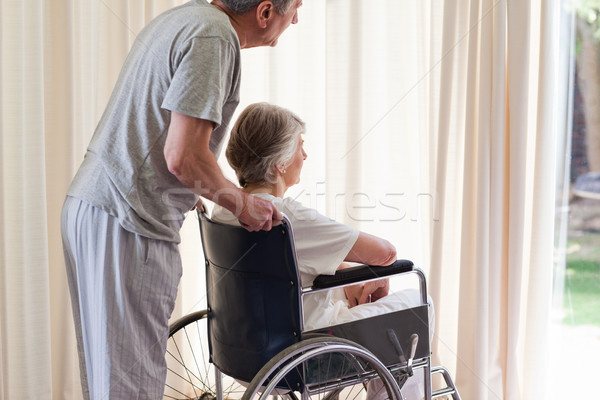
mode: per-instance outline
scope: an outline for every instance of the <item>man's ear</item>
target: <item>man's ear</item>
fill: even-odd
[[[267,0],[260,3],[257,7],[256,12],[256,16],[259,27],[263,29],[267,27],[272,17],[275,10],[274,6],[272,2]]]

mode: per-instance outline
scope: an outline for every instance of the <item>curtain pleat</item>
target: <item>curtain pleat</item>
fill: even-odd
[[[556,227],[554,226],[558,196],[556,192],[558,185],[555,181],[555,177],[544,171],[558,171],[557,167],[561,164],[559,148],[565,127],[564,121],[567,108],[570,103],[564,94],[569,81],[568,76],[560,67],[562,60],[559,58],[564,50],[554,44],[561,43],[561,30],[556,28],[562,14],[562,3],[541,2],[540,11],[539,41],[539,73],[537,81],[537,111],[536,115],[537,129],[536,142],[532,158],[535,178],[533,183],[532,194],[531,231],[530,235],[531,247],[528,264],[533,266],[526,285],[528,317],[525,321],[526,327],[523,347],[538,357],[534,358],[522,355],[523,382],[535,382],[539,385],[524,385],[522,398],[547,398],[550,393],[549,384],[551,375],[549,371],[539,368],[539,364],[547,366],[552,356],[548,332],[552,299],[552,275],[547,270],[554,265],[554,253],[547,250],[554,245]],[[554,93],[562,93],[560,97]],[[563,109],[563,113],[556,112]]]
[[[47,1],[43,8],[46,17],[42,27],[44,34],[44,91],[43,98],[45,106],[44,118],[46,130],[51,133],[45,143],[45,161],[46,191],[45,206],[47,210],[48,253],[50,277],[49,281],[50,297],[48,314],[50,318],[50,337],[43,342],[44,346],[50,346],[52,356],[51,365],[52,398],[61,399],[76,399],[81,397],[77,354],[73,346],[75,338],[70,311],[70,301],[63,259],[62,244],[60,234],[60,211],[68,185],[74,170],[81,159],[81,153],[83,146],[81,135],[74,135],[73,108],[76,88],[79,84],[74,78],[74,41],[76,37],[72,32],[75,21],[73,1],[62,1],[59,7],[52,7]]]
[[[43,25],[44,17],[42,0],[25,2],[3,2],[1,27],[2,91],[0,124],[2,135],[1,160],[2,188],[0,192],[2,209],[0,209],[2,253],[2,277],[0,292],[2,359],[0,370],[2,377],[2,387],[0,393],[4,398],[34,398],[40,393],[50,393],[52,384],[49,372],[51,368],[49,291],[47,212],[45,205],[46,192],[44,163],[45,157],[45,143],[49,138],[44,123],[44,78]]]
[[[506,240],[507,236],[505,206],[507,199],[504,183],[505,168],[507,163],[505,134],[506,130],[506,65],[505,61],[506,38],[506,9],[504,5],[491,1],[486,1],[484,7],[490,27],[483,36],[482,47],[491,46],[492,52],[490,56],[491,69],[486,73],[489,77],[491,91],[489,95],[490,106],[489,110],[489,131],[491,132],[489,140],[489,179],[496,184],[490,185],[490,210],[494,210],[489,214],[491,238],[489,249],[489,302],[497,303],[504,295],[503,266],[506,262]],[[496,327],[506,326],[506,320],[501,306],[489,307],[489,324],[487,356],[488,366],[487,371],[488,399],[502,398],[505,373],[505,361],[506,347],[501,338],[501,330]]]
[[[465,400],[546,398],[545,341],[551,294],[556,152],[566,100],[565,76],[556,45],[566,46],[554,28],[563,11],[561,0],[493,0],[401,2],[394,0],[309,0],[300,9],[300,22],[283,34],[277,47],[243,50],[242,98],[238,113],[249,103],[266,100],[292,109],[307,122],[305,145],[308,155],[301,182],[289,195],[333,218],[392,241],[401,257],[411,259],[426,272],[436,312],[436,330],[433,345],[434,363],[449,367]],[[60,211],[68,185],[78,167],[135,37],[153,17],[185,0],[23,1],[0,0],[0,224],[0,351],[0,399],[42,398],[81,399],[77,354],[60,237]],[[204,274],[197,219],[191,212],[183,226],[181,247],[184,271],[173,319],[205,306]],[[228,178],[234,177],[223,156],[219,162]]]

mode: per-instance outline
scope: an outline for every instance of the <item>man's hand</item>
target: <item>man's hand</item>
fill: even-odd
[[[199,198],[199,199],[192,210],[197,209],[201,212],[204,213],[205,211],[204,202],[203,204],[202,198]]]
[[[244,196],[242,211],[237,216],[240,222],[241,226],[250,231],[271,230],[272,226],[280,222],[283,218],[281,214],[270,201],[251,195]]]

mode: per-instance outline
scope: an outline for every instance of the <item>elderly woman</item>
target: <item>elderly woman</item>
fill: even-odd
[[[305,124],[298,116],[286,109],[266,103],[257,103],[249,106],[242,112],[232,130],[226,153],[227,160],[235,172],[243,191],[270,201],[290,219],[295,238],[296,255],[303,287],[311,286],[316,276],[323,274],[333,275],[337,269],[345,266],[344,262],[355,262],[373,265],[388,265],[396,261],[396,250],[390,242],[332,220],[288,197],[284,197],[286,190],[299,182],[301,170],[307,155],[303,147],[302,135],[305,131]],[[304,325],[306,330],[310,330],[420,305],[417,290],[405,290],[389,294],[387,279],[315,294],[304,297]],[[230,224],[239,224],[233,213],[217,205],[212,214],[213,220]],[[421,399],[422,393],[415,379],[411,379],[402,391],[407,399]],[[430,323],[434,322],[431,314]],[[412,395],[407,391],[415,391]]]

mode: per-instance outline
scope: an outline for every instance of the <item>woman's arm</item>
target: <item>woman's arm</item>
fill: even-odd
[[[358,238],[345,259],[345,261],[352,262],[356,262],[370,265],[381,266],[386,266],[392,264],[396,259],[396,249],[389,241],[360,231]]]
[[[352,248],[346,257],[345,261],[356,262],[377,266],[384,266],[392,264],[396,259],[396,248],[388,241],[366,233],[360,232],[357,240]],[[348,298],[350,307],[377,300],[387,295],[389,290],[389,283],[388,279],[383,279],[363,284],[350,286],[345,288],[346,297]],[[343,268],[347,265],[343,264],[339,268]]]

